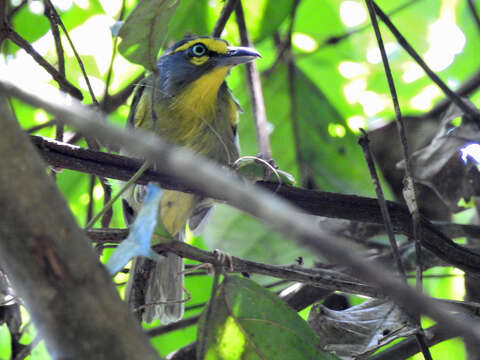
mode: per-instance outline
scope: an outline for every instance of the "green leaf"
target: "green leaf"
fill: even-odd
[[[118,33],[122,40],[119,46],[120,53],[131,62],[139,64],[150,70],[154,70],[157,56],[159,51],[167,36],[167,32],[168,24],[180,0],[157,0],[153,1],[145,0],[141,0],[126,20]]]
[[[288,307],[272,293],[250,280],[233,276],[225,279],[218,289],[210,304],[211,312],[205,311],[200,320],[198,334],[199,344],[197,348],[197,358],[212,360],[219,359],[226,360],[243,359],[241,360],[266,359],[278,360],[287,359],[339,359],[336,357],[319,351],[319,341],[309,326],[293,310]]]
[[[280,234],[258,220],[236,209],[224,204],[217,204],[203,234],[203,239],[210,249],[221,249],[224,251],[249,260],[274,264],[294,263],[298,257],[302,257],[306,263],[310,264],[315,258],[312,253],[300,247],[292,241],[290,241]],[[245,229],[248,229],[248,235],[245,234]]]
[[[275,1],[267,1],[263,13],[261,20],[259,34],[255,37],[254,41],[258,42],[270,36],[275,32],[285,19],[290,13],[294,4],[294,0],[279,0]]]
[[[208,0],[188,0],[180,2],[180,3],[168,26],[168,41],[172,41],[175,42],[181,39],[186,35],[192,34],[195,35],[205,35],[209,33],[207,22]]]

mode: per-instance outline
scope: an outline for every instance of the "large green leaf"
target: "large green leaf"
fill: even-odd
[[[210,249],[220,249],[224,251],[250,260],[275,264],[293,264],[298,257],[302,257],[307,264],[311,264],[313,257],[311,252],[306,251],[284,237],[256,219],[227,205],[216,205],[216,207],[206,228],[205,228],[203,237],[205,241]]]
[[[157,0],[153,1],[147,0],[141,0],[130,14],[121,28],[118,35],[123,39],[119,46],[120,53],[131,62],[141,65],[150,70],[154,69],[158,53],[166,39],[167,35],[168,24],[179,3],[179,0]]]
[[[250,35],[254,42],[259,42],[273,35],[274,32],[278,31],[280,27],[291,12],[294,0],[278,0],[274,1],[270,0],[257,0],[255,1],[244,1],[242,4],[244,10],[246,23]]]
[[[275,31],[278,31],[278,28],[283,22],[291,12],[295,0],[277,0],[275,1],[267,1],[263,11],[259,29],[258,34],[253,40],[257,42],[262,40],[270,36],[272,36]]]
[[[198,335],[197,358],[211,360],[220,359],[224,360],[285,359],[339,359],[332,355],[324,353],[319,350],[319,341],[309,326],[291,309],[286,306],[277,296],[250,280],[238,276],[226,277],[217,290],[210,303],[211,311],[205,311],[202,315],[198,329]]]
[[[208,0],[188,0],[180,2],[180,3],[168,26],[168,41],[176,42],[187,35],[207,35],[210,31],[207,25]]]
[[[367,169],[361,149],[357,144],[357,139],[351,131],[341,115],[325,96],[303,71],[297,68],[294,75],[295,103],[294,113],[296,124],[293,131],[297,133],[297,148],[299,163],[303,175],[311,176],[314,183],[321,189],[342,192],[369,193],[373,192]],[[303,181],[308,180],[304,176]]]

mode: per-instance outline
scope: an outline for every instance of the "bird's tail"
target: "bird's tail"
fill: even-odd
[[[184,259],[172,253],[168,253],[163,258],[158,261],[154,261],[144,257],[138,257],[133,260],[131,271],[131,275],[127,283],[126,292],[126,299],[132,310],[136,312],[138,319],[149,323],[158,318],[164,324],[178,321],[182,318],[184,311],[183,292],[184,294]],[[179,240],[183,241],[183,232],[175,237]]]

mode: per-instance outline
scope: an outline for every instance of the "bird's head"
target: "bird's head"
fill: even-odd
[[[243,47],[235,47],[231,46],[225,41],[221,39],[210,37],[192,37],[183,39],[170,48],[165,51],[158,61],[158,66],[160,74],[160,86],[168,95],[175,95],[180,91],[189,85],[201,79],[205,86],[213,85],[218,87],[223,82],[229,71],[233,66],[249,62],[261,56],[255,49]]]

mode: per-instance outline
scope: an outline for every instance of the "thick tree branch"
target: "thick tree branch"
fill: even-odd
[[[303,211],[315,215],[383,225],[382,215],[376,199],[358,196],[310,190],[288,186],[279,186],[275,183],[262,182],[258,184],[294,204]],[[142,164],[142,161],[121,156],[94,151],[32,135],[32,140],[39,150],[46,161],[52,166],[80,171],[101,176],[125,181],[131,178]],[[422,245],[448,263],[466,271],[480,273],[480,255],[468,249],[453,242],[426,219],[422,219]],[[188,192],[194,192],[200,195],[208,195],[204,190],[190,186],[186,181],[173,176],[159,166],[156,171],[148,170],[139,178],[138,183],[143,184],[154,181],[160,184],[163,188]],[[407,209],[404,205],[393,202],[387,202],[393,226],[394,231],[411,237],[413,233],[411,218]],[[445,230],[462,237],[464,232],[475,233],[477,227],[472,227],[444,224]],[[226,201],[227,197],[216,199]]]
[[[157,355],[126,306],[121,300],[109,276],[98,260],[83,232],[79,229],[65,201],[45,171],[45,167],[27,137],[10,114],[6,101],[2,98],[0,104],[1,121],[3,139],[0,143],[1,158],[0,167],[0,262],[17,293],[24,301],[40,334],[45,340],[50,352],[55,359],[135,359],[158,359]]]

